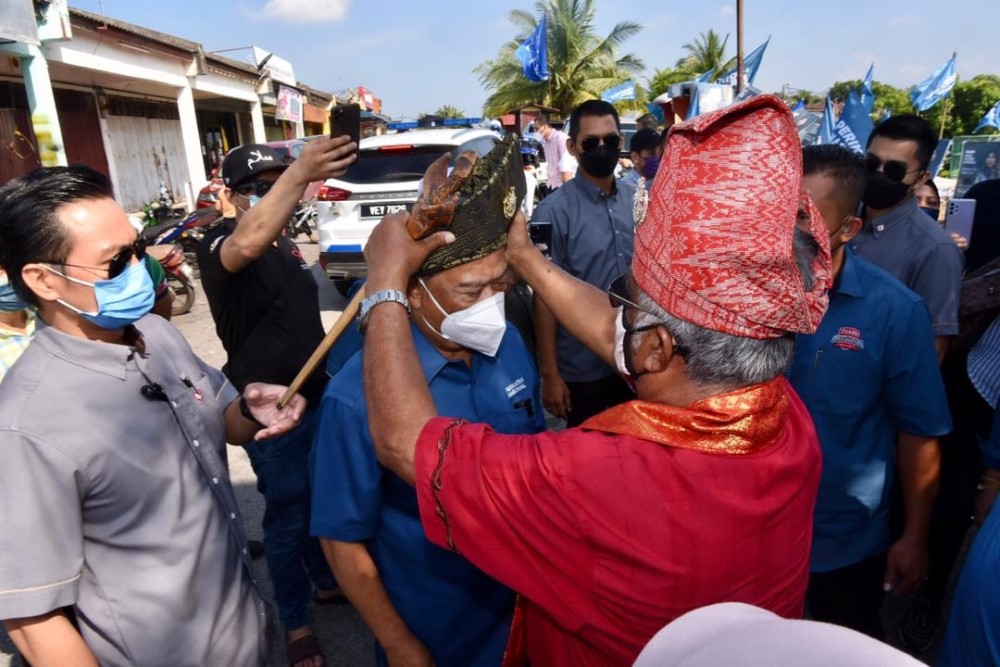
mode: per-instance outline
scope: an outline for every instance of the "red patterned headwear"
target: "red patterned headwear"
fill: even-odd
[[[636,230],[632,272],[638,286],[673,316],[706,328],[748,338],[775,338],[789,332],[811,333],[816,330],[828,304],[827,291],[832,283],[828,232],[816,207],[802,188],[802,150],[794,118],[785,103],[772,95],[761,95],[674,126],[669,135],[658,177],[654,180],[647,213]],[[814,237],[820,248],[814,268],[815,280],[812,290],[806,290],[793,253],[793,232],[798,223]],[[809,218],[799,223],[800,210]]]

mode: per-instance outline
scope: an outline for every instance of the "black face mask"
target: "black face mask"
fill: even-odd
[[[910,188],[908,184],[890,179],[883,173],[877,171],[869,175],[863,201],[869,208],[880,210],[891,208],[906,197]]]
[[[618,163],[619,154],[617,150],[613,150],[602,143],[593,149],[582,153],[578,156],[580,165],[586,173],[596,178],[604,178],[612,174]]]

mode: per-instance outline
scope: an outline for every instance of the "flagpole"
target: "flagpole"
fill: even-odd
[[[737,26],[737,85],[736,90],[737,94],[743,90],[745,85],[744,72],[744,34],[743,27],[744,23],[743,4],[743,0],[736,0]]]
[[[943,139],[943,135],[946,121],[948,116],[949,108],[948,103],[950,99],[946,97],[944,100],[944,107],[941,122],[939,136],[939,140]]]

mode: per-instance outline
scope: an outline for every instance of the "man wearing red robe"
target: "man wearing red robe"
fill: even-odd
[[[811,526],[820,469],[820,450],[809,415],[781,373],[791,357],[795,332],[814,332],[825,310],[831,270],[825,224],[801,186],[801,150],[794,121],[785,103],[771,96],[761,96],[674,127],[646,211],[638,210],[633,268],[604,292],[579,282],[555,268],[531,246],[522,217],[515,220],[508,238],[508,261],[552,309],[561,324],[634,383],[637,399],[595,416],[577,428],[534,435],[498,435],[486,426],[437,416],[420,369],[403,305],[387,301],[371,309],[365,341],[365,385],[371,431],[380,461],[416,487],[424,530],[431,542],[463,554],[476,566],[521,594],[521,644],[508,650],[508,663],[521,653],[534,665],[630,665],[651,636],[666,623],[695,608],[726,601],[750,603],[791,619],[801,615],[808,574]],[[385,218],[366,247],[369,297],[385,290],[402,290],[428,253],[451,239],[442,232],[415,243],[406,235],[404,214]]]

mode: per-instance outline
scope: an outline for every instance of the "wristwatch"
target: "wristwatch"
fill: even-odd
[[[405,308],[408,315],[411,313],[409,302],[405,294],[398,290],[381,290],[362,300],[359,307],[358,326],[360,332],[364,334],[371,311],[374,307],[383,303],[399,303]]]

